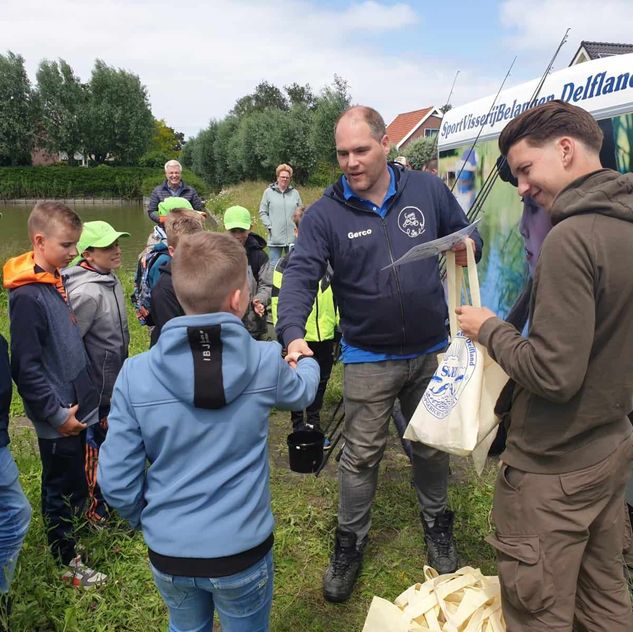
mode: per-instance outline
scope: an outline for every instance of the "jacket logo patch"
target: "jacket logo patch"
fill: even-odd
[[[409,237],[414,238],[423,234],[425,230],[425,216],[419,208],[412,206],[407,206],[401,210],[398,216],[398,225],[401,231],[408,235]]]
[[[353,239],[361,237],[368,236],[372,234],[372,229],[370,228],[371,229],[367,229],[355,232],[351,232],[351,230],[348,234],[348,239]]]

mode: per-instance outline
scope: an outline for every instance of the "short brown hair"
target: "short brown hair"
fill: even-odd
[[[36,203],[29,216],[27,222],[27,228],[30,239],[32,239],[36,233],[46,233],[51,230],[53,224],[61,225],[81,231],[82,227],[82,220],[75,212],[66,205],[60,202],[54,201],[45,201]]]
[[[371,136],[380,143],[386,134],[386,126],[384,120],[378,111],[368,106],[351,106],[342,112],[337,119],[334,128],[335,133],[340,121],[347,116],[355,116],[366,122],[370,129]]]
[[[172,277],[174,289],[178,299],[187,314],[213,313],[223,311],[227,297],[235,290],[243,288],[245,283],[247,262],[245,249],[240,243],[228,234],[203,231],[195,234],[183,236],[173,258],[172,267]]]
[[[514,119],[503,129],[498,142],[501,153],[506,156],[513,145],[524,139],[532,146],[541,146],[550,140],[564,136],[568,136],[580,141],[590,150],[599,153],[603,143],[603,133],[595,120],[586,110],[559,100],[552,100],[541,105],[527,110]]]
[[[283,163],[279,165],[278,165],[275,171],[277,178],[282,171],[287,171],[291,179],[293,174],[293,170],[291,166],[287,164]]]
[[[188,209],[173,209],[166,218],[165,223],[165,231],[167,238],[167,244],[175,249],[177,247],[179,240],[182,235],[191,234],[198,232],[204,229],[203,222],[199,214]]]

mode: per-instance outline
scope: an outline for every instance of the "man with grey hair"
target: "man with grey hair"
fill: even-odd
[[[204,204],[197,192],[192,186],[186,184],[182,179],[182,165],[176,160],[169,160],[164,164],[165,178],[164,182],[153,190],[149,201],[147,210],[149,218],[156,223],[159,223],[158,210],[159,203],[169,197],[178,197],[183,198],[189,201],[194,209],[198,211],[204,211]]]
[[[339,467],[339,510],[334,552],[324,578],[324,596],[328,601],[343,602],[350,596],[361,565],[371,521],[371,507],[377,486],[379,465],[387,443],[389,420],[397,398],[408,422],[437,367],[436,354],[447,345],[447,308],[436,257],[418,261],[401,268],[388,266],[412,248],[469,225],[465,214],[443,182],[430,174],[402,169],[387,162],[390,144],[381,115],[371,108],[356,106],[343,113],[335,126],[336,153],[343,175],[306,213],[279,295],[277,329],[289,351],[311,356],[312,352],[305,341],[305,324],[320,282],[329,264],[333,270],[332,289],[339,309],[342,334],[341,356],[344,366],[345,442]],[[447,494],[449,455],[415,442],[412,446],[414,483],[420,506],[429,564],[442,573],[456,571],[458,559],[453,540],[453,513],[449,510]],[[465,264],[465,245],[461,242],[456,258],[461,265]],[[478,233],[473,234],[478,254],[483,246]]]

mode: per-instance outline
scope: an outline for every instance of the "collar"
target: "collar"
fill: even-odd
[[[373,207],[375,205],[370,201],[360,197],[353,192],[347,180],[346,176],[342,175],[342,181],[343,193],[345,200],[349,201],[352,198],[359,201],[364,205]],[[390,165],[386,165],[390,175],[389,186],[381,205],[384,206],[386,201],[395,195],[396,191],[396,183],[394,171]]]

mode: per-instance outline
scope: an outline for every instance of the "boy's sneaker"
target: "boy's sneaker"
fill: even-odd
[[[328,437],[324,437],[323,446],[323,450],[327,451],[328,450],[330,449],[332,444],[331,443],[330,439]]]
[[[427,564],[432,567],[440,574],[454,573],[457,569],[458,563],[458,557],[453,537],[453,531],[454,513],[446,508],[443,513],[436,516],[434,526],[429,528],[423,516],[422,519],[424,528],[427,551]]]
[[[69,569],[62,575],[62,579],[76,588],[89,589],[104,585],[107,581],[107,576],[86,566],[82,561],[80,554],[68,563]]]
[[[335,548],[330,560],[330,564],[325,573],[323,583],[324,596],[327,601],[339,603],[347,600],[351,594],[362,565],[363,553],[367,541],[366,537],[358,547],[356,534],[337,528],[336,535]]]

